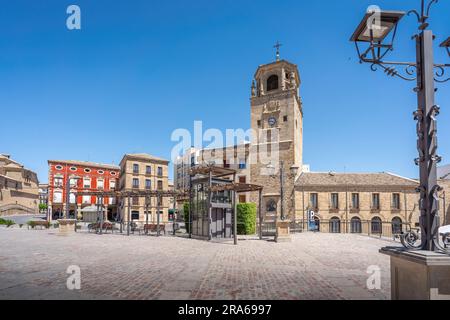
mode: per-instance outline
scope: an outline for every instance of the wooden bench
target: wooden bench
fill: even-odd
[[[114,225],[112,223],[108,222],[103,222],[102,227],[102,231],[105,231],[105,234],[109,229],[113,234],[114,229]],[[88,232],[90,232],[92,230],[98,231],[100,228],[100,223],[93,223],[88,225]]]
[[[145,224],[144,227],[144,231],[146,234],[150,232],[154,232],[157,233],[158,231],[158,225],[156,224]],[[164,224],[160,224],[159,227],[159,231],[162,232],[160,231],[164,232],[164,236],[166,233],[166,229]]]
[[[30,227],[34,229],[37,227],[40,227],[40,229],[47,228],[51,225],[50,224],[48,221],[41,220],[43,221],[30,221],[30,223],[28,225],[28,230]]]

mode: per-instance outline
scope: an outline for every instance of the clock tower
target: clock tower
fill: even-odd
[[[295,207],[294,200],[294,184],[296,179],[301,172],[302,164],[303,140],[303,114],[301,100],[299,96],[300,78],[297,66],[287,61],[279,59],[279,51],[277,51],[277,58],[275,62],[259,66],[254,76],[251,89],[251,127],[253,131],[253,138],[251,144],[250,172],[252,183],[264,186],[262,201],[262,211],[266,221],[276,217],[281,218],[281,207],[286,219],[293,219]],[[296,168],[300,169],[295,177],[291,172]],[[257,203],[258,199],[254,198],[251,200]],[[281,190],[281,181],[283,181],[283,190]],[[283,172],[283,178],[281,178],[280,172]]]

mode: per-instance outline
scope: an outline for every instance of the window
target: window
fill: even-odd
[[[394,193],[392,196],[392,209],[396,210],[400,210],[400,194],[398,193]]]
[[[85,169],[84,170],[85,173],[90,173],[91,171],[91,169],[87,168]]]
[[[103,172],[105,171],[101,170],[96,171],[98,172],[98,174],[102,175],[105,173]]]
[[[352,196],[352,209],[359,209],[360,204],[359,203],[359,194],[357,193],[353,193]]]
[[[246,195],[239,195],[239,203],[246,203]]]
[[[83,195],[82,200],[83,204],[90,204],[91,202],[91,196],[87,195]]]
[[[83,181],[83,187],[86,188],[90,188],[91,186],[91,179],[89,178],[84,178]]]
[[[246,160],[244,159],[240,159],[239,162],[239,169],[246,169],[247,165],[246,164]]]
[[[332,193],[331,196],[331,209],[335,210],[339,209],[339,197],[338,193]]]
[[[115,205],[116,204],[116,200],[115,197],[109,197],[109,205]]]
[[[56,203],[62,203],[62,192],[56,191],[58,192],[54,192],[53,197],[53,202]]]
[[[70,178],[70,182],[68,183],[70,183],[70,187],[73,188],[77,186],[77,179],[75,178]]]
[[[134,206],[138,206],[139,204],[139,197],[132,197],[132,205]]]
[[[230,164],[226,161],[228,160],[223,160],[223,167],[226,168],[230,168]]]
[[[338,217],[334,217],[330,219],[329,226],[330,233],[339,233],[341,232],[340,229],[341,222],[339,218]]]
[[[70,193],[69,198],[70,205],[71,204],[75,204],[76,202],[76,197],[74,193]]]
[[[258,120],[257,123],[258,128],[261,128],[261,120]]]
[[[110,189],[115,189],[116,185],[116,181],[115,180],[111,180],[110,183]]]
[[[374,217],[371,221],[371,232],[375,234],[381,234],[382,232],[382,222],[380,218],[378,217]]]
[[[132,185],[133,188],[139,188],[139,179],[137,178],[133,178]]]
[[[100,189],[104,189],[104,180],[100,179],[98,180],[97,181],[97,188]]]
[[[195,165],[195,157],[193,156],[191,156],[191,167],[194,167]]]
[[[132,211],[131,215],[131,219],[134,220],[139,220],[140,216],[139,211]]]
[[[133,164],[133,172],[134,174],[138,174],[139,172],[139,165],[137,164]]]
[[[158,167],[157,170],[158,177],[159,175],[160,177],[163,176],[163,168],[162,167]]]
[[[148,190],[152,189],[151,188],[151,181],[150,179],[146,179],[145,182],[145,188]]]
[[[159,180],[157,182],[157,189],[159,190],[163,190],[163,181]]]
[[[375,210],[379,210],[380,208],[380,195],[378,193],[374,193],[373,195],[372,193],[372,209]]]
[[[270,91],[278,89],[279,86],[278,81],[278,77],[277,75],[273,75],[269,77],[267,81],[267,91]]]
[[[239,179],[239,183],[245,184],[246,182],[246,176],[240,176]]]
[[[77,171],[77,168],[76,167],[72,167],[71,166],[70,171],[74,171],[72,172]]]
[[[362,228],[361,219],[358,217],[353,217],[351,220],[351,233],[362,233]]]
[[[287,122],[288,120],[288,116],[284,116],[283,118],[283,122]]]
[[[317,210],[318,208],[318,194],[316,193],[311,193],[310,196],[310,205],[313,210]]]
[[[63,185],[63,178],[61,177],[55,177],[54,180],[54,186],[57,187],[62,187]]]
[[[117,173],[113,171],[109,173],[112,175],[110,176],[116,176]]]
[[[151,175],[152,171],[151,166],[146,166],[146,173],[147,175]]]
[[[60,171],[64,168],[60,165],[56,165],[58,166],[55,166],[55,169]]]
[[[392,219],[392,233],[395,234],[401,234],[402,232],[402,220],[398,217],[396,217]]]

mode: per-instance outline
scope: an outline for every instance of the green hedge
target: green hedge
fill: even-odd
[[[189,215],[190,208],[190,204],[186,202],[183,206],[183,211],[185,224],[186,232],[189,233],[190,233]]]
[[[256,219],[257,209],[256,204],[252,203],[238,203],[237,206],[237,227],[238,235],[252,235],[256,234]]]

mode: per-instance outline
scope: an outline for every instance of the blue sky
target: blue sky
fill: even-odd
[[[278,40],[283,43],[281,57],[299,65],[302,80],[301,93],[304,104],[304,160],[316,171],[343,171],[352,172],[389,171],[410,177],[416,177],[415,123],[412,118],[416,103],[414,84],[387,77],[382,71],[372,72],[368,65],[359,65],[354,46],[348,39],[369,5],[376,4],[383,9],[406,10],[419,7],[420,0],[271,1],[200,0],[194,1],[83,1],[12,1],[0,0],[0,101],[1,127],[0,152],[7,153],[37,172],[41,181],[47,181],[47,159],[75,159],[117,164],[125,152],[145,152],[168,158],[175,143],[169,139],[175,128],[193,129],[194,120],[202,120],[204,128],[248,128],[250,120],[249,96],[251,80],[257,66],[274,60],[273,44]],[[440,85],[436,100],[443,108],[439,118],[440,152],[446,163],[450,163],[450,84]],[[436,60],[448,63],[450,59],[437,45],[450,34],[450,1],[441,1],[432,11],[431,26],[437,35]],[[414,42],[409,39],[416,29],[414,17],[402,20],[391,60],[414,60]],[[82,17],[82,31],[69,31],[66,27],[66,8],[71,4],[80,5]]]

